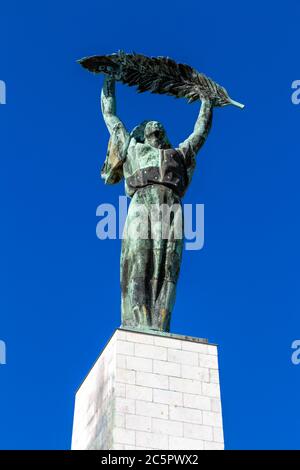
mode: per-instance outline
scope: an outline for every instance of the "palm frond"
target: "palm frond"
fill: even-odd
[[[179,98],[186,98],[189,102],[193,102],[202,98],[207,98],[211,100],[215,106],[223,106],[231,104],[241,108],[245,106],[235,101],[230,98],[226,90],[211,79],[190,66],[186,64],[178,63],[168,57],[148,57],[137,53],[127,54],[121,50],[117,53],[108,55],[85,57],[78,61],[83,67],[94,73],[102,73],[107,74],[127,85],[137,87],[137,91],[141,93],[147,91],[158,94],[165,94]]]

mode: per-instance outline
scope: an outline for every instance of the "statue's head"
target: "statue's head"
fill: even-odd
[[[144,134],[145,143],[150,145],[156,148],[164,148],[165,144],[166,133],[164,128],[162,124],[160,122],[156,121],[149,121],[146,125],[145,127]]]
[[[171,145],[166,134],[166,132],[163,126],[160,122],[156,121],[144,121],[132,131],[131,135],[139,142],[143,143],[148,144],[156,148],[166,149],[171,147]]]

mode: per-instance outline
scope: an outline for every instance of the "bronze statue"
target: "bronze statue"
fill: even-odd
[[[187,65],[179,64],[166,57],[151,58],[136,54],[127,54],[121,52],[108,56],[97,56],[81,59],[80,64],[94,72],[101,72],[106,74],[101,96],[102,113],[111,137],[109,143],[107,156],[101,174],[106,183],[113,184],[125,179],[125,193],[132,198],[127,217],[122,245],[121,264],[122,314],[122,326],[144,329],[150,329],[169,332],[170,328],[171,313],[174,305],[177,282],[180,268],[183,245],[183,225],[181,200],[191,180],[195,165],[195,157],[205,142],[211,127],[214,106],[221,106],[232,104],[242,108],[241,104],[230,99],[225,89]],[[163,125],[156,121],[145,121],[129,132],[116,114],[115,79],[130,85],[137,85],[140,92],[148,90],[154,93],[163,93],[179,97],[186,97],[190,102],[201,99],[201,107],[192,133],[184,142],[173,148],[170,143]],[[153,218],[153,208],[159,209]]]

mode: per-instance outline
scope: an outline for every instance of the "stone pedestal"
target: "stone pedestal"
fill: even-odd
[[[72,443],[72,449],[122,450],[139,449],[186,450],[197,449],[224,449],[217,351],[217,345],[208,344],[206,340],[171,334],[161,334],[157,332],[143,332],[123,329],[117,329],[79,389],[76,395]]]

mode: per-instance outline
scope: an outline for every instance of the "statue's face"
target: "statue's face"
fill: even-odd
[[[149,121],[146,126],[144,131],[145,143],[146,143],[156,148],[162,148],[165,144],[165,140],[166,134],[164,128],[160,122],[156,121]]]

